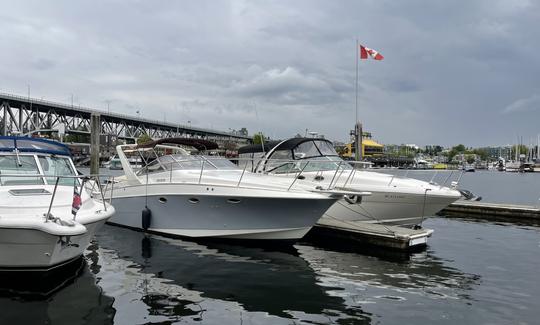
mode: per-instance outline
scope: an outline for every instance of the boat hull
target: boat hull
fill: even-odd
[[[360,203],[351,203],[343,199],[335,203],[325,214],[325,216],[347,221],[360,221],[407,227],[412,227],[419,224],[424,220],[425,216],[432,216],[459,198],[458,196],[454,196],[418,195],[407,193],[372,192],[372,195],[363,197]]]
[[[46,271],[61,265],[82,255],[96,231],[105,223],[105,219],[93,223],[85,225],[87,231],[83,234],[72,236],[61,236],[34,229],[14,228],[0,228],[0,269],[3,271],[14,271],[26,269],[34,269]]]
[[[111,223],[138,229],[142,229],[142,212],[146,205],[151,212],[151,221],[148,231],[169,235],[196,238],[218,238],[268,240],[296,240],[302,238],[335,201],[334,199],[280,198],[200,195],[160,194],[146,197],[116,197],[112,200],[117,213],[110,219]]]

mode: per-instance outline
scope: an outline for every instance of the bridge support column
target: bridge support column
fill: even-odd
[[[8,122],[7,124],[8,116],[7,107],[6,103],[2,103],[1,107],[1,111],[3,111],[2,135],[5,136],[9,135],[8,134]]]
[[[100,113],[92,113],[90,122],[91,142],[90,155],[91,153],[90,168],[90,173],[94,175],[99,174],[100,152],[100,140],[101,130]]]

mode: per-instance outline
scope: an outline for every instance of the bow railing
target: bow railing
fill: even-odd
[[[1,186],[20,185],[39,186],[39,188],[21,188],[19,187],[9,190],[10,194],[17,196],[42,195],[52,195],[48,207],[47,213],[44,214],[45,218],[45,222],[55,219],[51,212],[54,205],[58,186],[69,186],[74,188],[74,197],[77,192],[77,188],[81,188],[77,194],[82,195],[82,189],[86,190],[93,199],[96,193],[103,204],[104,211],[108,211],[99,175],[51,175],[42,173],[22,174],[9,174],[0,172],[0,182]],[[20,182],[10,180],[9,184],[4,184],[6,178],[24,178],[27,179]],[[61,184],[60,180],[73,180],[73,184]],[[52,192],[50,192],[41,186],[49,186],[54,184]],[[32,179],[41,180],[36,182]],[[73,219],[77,216],[75,212]],[[29,178],[31,182],[27,182]]]

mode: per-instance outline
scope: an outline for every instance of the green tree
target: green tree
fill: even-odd
[[[487,159],[489,155],[486,149],[474,149],[472,152],[480,157],[481,160],[487,160]]]
[[[153,141],[153,140],[148,134],[144,133],[137,139],[137,144],[142,144],[147,143]]]
[[[525,156],[528,152],[528,150],[527,146],[520,144],[522,145],[517,145],[512,147],[512,149],[514,153],[517,149],[519,153],[520,154],[525,154]]]
[[[466,151],[466,147],[462,144],[459,144],[459,145],[452,147],[448,155],[450,161],[455,155],[462,153],[463,153]]]
[[[253,144],[262,144],[264,140],[264,136],[263,134],[259,132],[259,133],[254,134],[253,137]]]

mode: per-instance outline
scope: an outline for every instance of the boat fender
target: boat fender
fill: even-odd
[[[149,208],[145,206],[145,207],[142,211],[142,227],[145,231],[146,230],[150,227],[151,221],[151,213],[150,209],[147,209]]]
[[[345,195],[344,197],[345,201],[346,201],[350,204],[357,204],[361,203],[362,199],[362,197],[361,196],[353,195]]]

